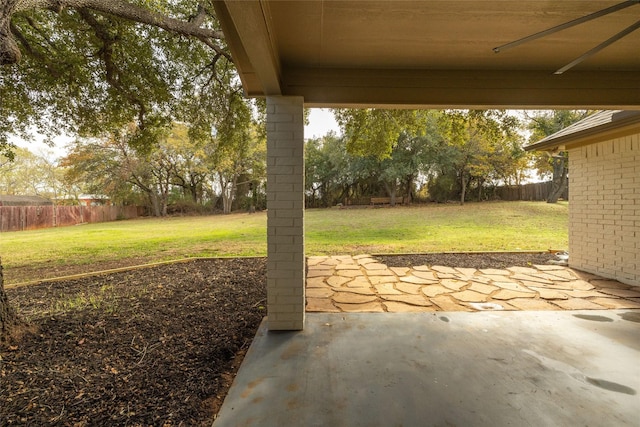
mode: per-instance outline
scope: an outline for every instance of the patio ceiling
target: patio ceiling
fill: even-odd
[[[214,4],[248,97],[259,97],[271,95],[302,96],[307,107],[365,106],[496,108],[571,108],[640,109],[640,30],[633,32],[560,75],[554,72],[639,20],[640,3],[590,21],[495,54],[493,48],[617,4],[623,0],[513,1],[509,0],[459,1],[426,0],[412,1],[321,1],[216,0]]]

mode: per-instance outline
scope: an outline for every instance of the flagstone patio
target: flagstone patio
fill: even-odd
[[[511,267],[504,269],[478,269],[440,266],[389,267],[369,255],[346,256],[314,256],[307,259],[306,312],[414,312],[512,310],[592,310],[615,309],[640,309],[640,288],[557,265],[533,265],[529,267]]]

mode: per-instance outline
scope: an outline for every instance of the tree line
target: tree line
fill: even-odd
[[[588,113],[583,111],[539,112],[518,117],[503,111],[481,111],[340,109],[333,112],[341,127],[341,136],[331,131],[326,136],[305,141],[306,207],[328,207],[342,203],[367,204],[370,197],[388,197],[392,205],[399,201],[450,201],[486,200],[493,197],[492,189],[499,185],[519,185],[534,173],[549,179],[558,178],[559,183],[566,182],[567,167],[564,163],[558,171],[558,159],[565,163],[566,155],[555,156],[524,152],[523,128],[531,132],[530,140],[537,140],[564,127]],[[252,211],[266,208],[266,149],[263,108],[245,99],[237,92],[229,92],[225,103],[219,103],[226,110],[213,133],[197,134],[189,123],[176,122],[157,136],[157,141],[149,147],[132,146],[130,139],[136,131],[133,122],[126,128],[102,137],[78,138],[67,147],[69,153],[57,162],[22,148],[15,148],[13,161],[0,162],[0,193],[48,196],[61,204],[73,204],[81,193],[107,195],[112,203],[120,205],[147,205],[152,215],[163,216],[174,213],[230,212],[234,210]]]

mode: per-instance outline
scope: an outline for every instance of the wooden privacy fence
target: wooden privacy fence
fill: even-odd
[[[541,182],[539,183],[534,183],[517,186],[502,186],[494,188],[494,197],[501,200],[514,201],[520,200],[529,201],[546,201],[552,189],[552,182]],[[568,198],[568,185],[560,198],[567,200]]]
[[[144,215],[144,209],[135,206],[32,206],[0,206],[0,232],[17,231],[75,225],[85,223],[94,223],[136,218]]]

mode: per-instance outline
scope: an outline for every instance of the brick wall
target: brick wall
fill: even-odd
[[[303,97],[267,97],[267,209],[268,226],[267,235],[268,253],[267,270],[268,326],[270,330],[302,330],[304,325],[305,305],[304,209],[304,142]]]
[[[570,171],[569,176],[570,191],[569,198],[569,247],[571,267],[621,281],[629,284],[640,285],[640,134],[625,137],[569,150]]]

